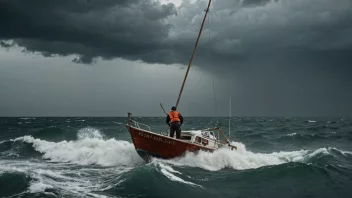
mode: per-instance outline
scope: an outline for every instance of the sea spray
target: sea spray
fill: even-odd
[[[28,143],[33,144],[34,149],[39,152],[45,154],[42,156],[44,159],[48,159],[52,162],[69,162],[82,165],[86,165],[95,164],[105,166],[109,166],[124,165],[129,166],[143,163],[143,160],[139,157],[134,148],[133,144],[126,141],[112,139],[104,140],[99,138],[104,136],[98,134],[96,130],[94,130],[94,136],[90,135],[83,135],[83,132],[79,133],[80,139],[75,141],[70,141],[52,142],[44,140],[34,138],[31,136],[27,136],[16,138],[15,141],[22,141]],[[87,131],[93,131],[92,129]]]
[[[177,166],[185,166],[196,167],[211,171],[217,171],[226,168],[231,168],[237,170],[241,170],[257,168],[265,166],[273,165],[277,165],[290,162],[306,162],[318,155],[321,154],[325,155],[330,154],[329,149],[324,148],[320,148],[316,150],[312,151],[307,150],[291,151],[286,151],[267,153],[254,153],[250,151],[246,150],[245,145],[241,143],[237,142],[232,142],[232,144],[237,146],[238,150],[219,149],[213,152],[201,151],[197,153],[188,152],[185,156],[169,160],[154,159],[154,160],[166,163]],[[339,151],[342,153],[344,151]]]
[[[84,128],[80,129],[77,133],[77,139],[79,140],[86,139],[84,138],[89,139],[103,139],[105,138],[104,134],[97,129],[95,128],[89,127]]]

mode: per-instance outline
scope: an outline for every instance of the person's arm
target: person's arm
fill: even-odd
[[[168,122],[170,122],[170,118],[168,114],[167,116],[166,119],[167,126],[168,124],[170,127],[170,123]]]
[[[183,123],[183,117],[179,112],[179,116],[180,120],[182,126]]]

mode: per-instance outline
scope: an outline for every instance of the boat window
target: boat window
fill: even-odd
[[[208,140],[204,139],[202,139],[202,145],[206,146],[207,144],[208,146]]]
[[[181,139],[184,140],[191,140],[191,136],[181,136]]]
[[[201,143],[201,139],[198,135],[197,137],[196,135],[195,142]]]

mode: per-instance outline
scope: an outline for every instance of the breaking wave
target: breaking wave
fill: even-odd
[[[196,167],[211,171],[218,171],[225,168],[229,168],[239,170],[253,169],[265,166],[278,165],[291,162],[295,162],[308,163],[318,157],[322,155],[334,155],[333,152],[338,152],[345,155],[352,153],[349,151],[342,151],[335,148],[320,148],[316,150],[312,151],[307,150],[291,151],[284,151],[269,153],[256,153],[249,151],[247,151],[244,144],[237,142],[232,142],[232,144],[237,146],[238,150],[237,151],[233,151],[226,149],[221,149],[217,150],[212,153],[210,152],[200,151],[197,153],[193,153],[189,152],[185,154],[185,156],[169,160],[154,159],[154,161],[157,161],[177,166],[183,166]]]
[[[13,142],[23,142],[28,144],[37,152],[41,153],[43,159],[47,159],[51,162],[56,162],[71,163],[81,165],[122,166],[131,166],[140,165],[145,163],[142,158],[138,155],[132,143],[126,141],[111,139],[104,140],[104,134],[97,129],[91,128],[83,128],[78,131],[77,136],[77,140],[54,142],[43,140],[29,136],[25,136],[14,139]],[[269,166],[292,162],[306,162],[314,158],[314,156],[331,154],[332,150],[342,153],[343,155],[350,154],[350,151],[343,151],[333,148],[321,148],[314,151],[305,150],[291,151],[283,151],[268,153],[257,153],[247,150],[244,144],[237,142],[232,142],[232,144],[237,146],[238,150],[232,151],[225,149],[220,149],[213,152],[213,153],[202,151],[194,153],[186,153],[184,156],[170,160],[154,159],[154,162],[159,162],[166,163],[177,166],[183,166],[196,167],[212,171],[217,171],[226,168],[241,170],[258,168],[264,166]],[[163,174],[170,176],[168,169],[164,169]],[[286,135],[290,137],[298,135],[295,133]]]
[[[77,138],[78,140],[87,138],[90,139],[104,139],[105,137],[103,133],[102,133],[97,129],[91,127],[87,127],[87,128],[80,129],[77,134]]]
[[[17,138],[12,141],[19,142],[25,142],[31,144],[35,151],[42,153],[44,159],[48,159],[52,162],[68,162],[83,165],[89,165],[93,164],[105,166],[128,165],[132,165],[141,164],[143,161],[138,155],[135,150],[133,144],[126,141],[112,139],[104,140],[102,135],[98,130],[90,128],[80,129],[77,135],[78,140],[54,142],[43,140],[30,136],[26,136]]]

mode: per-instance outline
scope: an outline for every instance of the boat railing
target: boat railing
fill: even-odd
[[[135,127],[139,129],[146,130],[145,128],[147,128],[149,132],[153,132],[151,130],[151,127],[149,125],[139,122],[136,121],[131,118],[131,115],[133,114],[129,113],[128,114],[128,124],[131,126]],[[159,134],[167,136],[170,134],[163,132],[159,132]],[[144,128],[142,127],[140,126],[144,126]]]
[[[145,130],[145,128],[147,128],[149,132],[150,130],[151,132],[151,129],[149,125],[138,122],[134,120],[130,120],[131,124],[132,122],[133,124],[136,128]]]
[[[136,121],[131,118],[132,113],[131,115],[131,113],[128,113],[128,124],[135,127],[139,129],[141,129],[145,130],[143,127],[143,126],[149,130],[147,131],[151,131],[151,130],[150,126]]]

